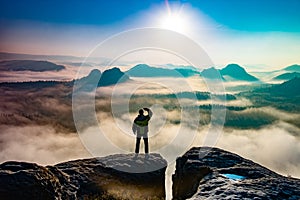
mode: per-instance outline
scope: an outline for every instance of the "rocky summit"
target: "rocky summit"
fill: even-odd
[[[258,164],[234,154],[217,148],[205,147],[194,147],[176,160],[176,171],[172,178],[173,180],[173,199],[233,199],[281,199],[300,200],[300,180],[294,178],[282,176]]]
[[[159,154],[151,154],[146,157],[143,154],[136,157],[134,154],[116,154],[104,157],[76,160],[62,163],[52,166],[41,166],[36,164],[30,163],[12,161],[6,162],[0,165],[0,199],[44,199],[48,200],[57,199],[97,199],[122,200],[126,199],[131,200],[139,199],[140,200],[165,199],[165,175],[167,163]],[[172,191],[174,200],[189,199],[209,199],[213,200],[218,199],[276,199],[300,200],[300,180],[295,178],[282,176],[250,160],[241,157],[235,154],[217,148],[205,147],[194,147],[176,160],[176,170],[172,177],[173,181]]]
[[[165,199],[165,171],[168,163],[158,154],[149,154],[149,156],[140,155],[136,157],[132,154],[118,154],[105,157],[70,161],[51,166],[41,166],[36,164],[30,163],[10,161],[0,165],[0,199]]]

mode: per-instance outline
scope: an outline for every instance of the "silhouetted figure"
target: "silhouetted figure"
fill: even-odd
[[[140,141],[142,137],[143,137],[145,148],[145,153],[147,154],[149,153],[148,138],[148,132],[149,128],[148,127],[148,123],[151,118],[153,113],[152,112],[149,108],[144,108],[139,110],[139,114],[135,119],[132,128],[134,134],[136,134],[136,142],[135,153],[137,154],[139,153]],[[148,112],[148,115],[144,115],[144,110]]]

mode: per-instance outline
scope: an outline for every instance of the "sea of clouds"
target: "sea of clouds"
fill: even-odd
[[[59,128],[55,123],[55,117],[51,114],[54,109],[58,116],[70,110],[70,104],[54,97],[44,101],[43,94],[55,93],[59,96],[62,90],[52,91],[46,90],[31,94],[33,100],[38,93],[37,98],[32,102],[41,101],[43,106],[36,108],[40,113],[44,113],[42,123],[36,123],[31,120],[23,121],[23,124],[3,123],[0,127],[0,162],[11,160],[34,162],[41,164],[54,164],[69,160],[94,156],[103,156],[115,153],[129,153],[134,151],[135,138],[131,130],[132,122],[137,114],[137,112],[111,114],[109,109],[111,98],[96,98],[96,117],[98,121],[98,125],[87,126],[81,129],[79,133],[67,128]],[[154,114],[150,124],[149,143],[151,152],[158,152],[166,157],[171,165],[176,158],[193,146],[213,145],[238,154],[261,164],[281,174],[300,178],[300,129],[287,121],[299,119],[299,114],[293,114],[277,110],[271,107],[260,108],[260,111],[277,118],[273,123],[258,129],[220,128],[219,134],[213,134],[210,130],[210,124],[196,127],[187,123],[190,119],[201,117],[192,112],[182,114],[181,110],[165,110],[164,105],[170,101],[157,99],[152,108]],[[32,105],[27,106],[17,101],[17,95],[13,95],[13,91],[7,91],[6,98],[2,98],[0,109],[1,113],[16,112],[21,109],[33,109]],[[154,88],[162,85],[150,86],[146,84],[139,90],[143,93],[152,92]],[[113,89],[111,86],[98,90],[96,96],[111,93]],[[246,99],[239,99],[231,104],[243,106],[252,104]],[[61,120],[71,121],[73,113],[69,112]],[[132,82],[122,86],[122,91],[135,86]],[[124,94],[120,94],[120,104]],[[142,108],[144,102],[139,102]],[[171,123],[178,120],[180,123]],[[3,120],[6,116],[0,116]],[[87,105],[82,104],[82,108]]]

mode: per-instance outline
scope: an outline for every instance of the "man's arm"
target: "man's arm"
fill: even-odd
[[[135,135],[136,133],[137,127],[136,126],[135,121],[132,126],[132,130]]]
[[[153,114],[153,112],[148,108],[142,108],[148,112],[148,116],[151,118]]]

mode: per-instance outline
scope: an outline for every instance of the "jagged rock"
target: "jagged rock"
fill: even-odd
[[[173,176],[173,199],[250,199],[300,199],[300,180],[295,178],[285,177],[274,172],[258,164],[234,154],[217,148],[203,147],[196,147],[191,149],[182,156],[176,160],[176,170]]]
[[[136,159],[132,153],[127,155],[121,154],[104,157],[70,161],[52,166],[45,167],[30,163],[12,161],[4,163],[0,165],[0,199],[165,199],[165,173],[167,162],[158,154],[150,154],[148,158],[145,158],[144,155],[139,155]]]
[[[49,199],[64,198],[66,193],[65,194],[63,183],[67,182],[67,176],[64,176],[61,172],[54,169],[43,167],[36,164],[31,163],[17,162],[12,161],[1,164],[0,169],[0,199]],[[67,194],[70,198],[74,197],[73,193]],[[70,184],[70,189],[72,186]]]
[[[151,154],[147,159],[143,154],[135,158],[133,154],[126,155],[120,154],[99,158],[95,158],[71,161],[58,164],[54,166],[40,166],[36,164],[30,163],[12,161],[6,162],[0,165],[0,199],[96,199],[165,199],[165,173],[167,162],[158,154]],[[300,180],[293,178],[280,175],[260,165],[229,152],[220,149],[207,147],[199,147],[191,149],[181,157],[176,160],[176,170],[173,176],[173,199],[285,199],[298,200],[300,197]]]

